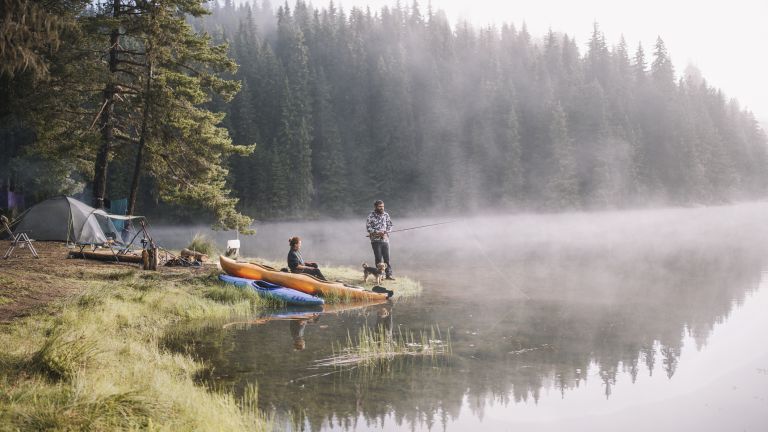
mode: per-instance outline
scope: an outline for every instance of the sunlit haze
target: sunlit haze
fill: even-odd
[[[764,24],[768,13],[768,3],[763,0],[738,0],[726,2],[673,1],[655,0],[636,2],[597,0],[570,1],[566,0],[516,1],[484,0],[465,1],[457,0],[431,0],[432,9],[443,9],[454,24],[463,18],[478,26],[507,22],[520,26],[524,21],[533,37],[540,37],[550,29],[576,37],[580,49],[584,54],[594,21],[598,23],[610,44],[616,44],[623,34],[630,48],[642,43],[647,53],[651,52],[657,36],[662,37],[672,57],[678,74],[682,73],[689,63],[696,65],[711,84],[723,90],[728,96],[737,98],[743,106],[753,111],[758,119],[768,120],[768,87],[764,78],[768,75],[768,60],[764,54],[764,44],[768,39],[768,27]],[[343,0],[334,2],[348,8],[355,6],[371,6],[375,11],[384,6],[396,4],[394,0]],[[427,12],[428,2],[419,2],[422,12]],[[316,7],[324,6],[323,1],[314,1]]]
[[[2,0],[0,32],[0,252],[0,430],[121,430],[125,429],[330,432],[536,432],[768,431],[768,161],[768,0],[694,1],[536,0],[118,0],[78,1]]]

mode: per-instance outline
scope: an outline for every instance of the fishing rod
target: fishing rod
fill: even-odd
[[[448,222],[444,222],[431,224],[419,226],[396,230],[388,233],[387,234],[412,230],[428,227],[446,224],[449,224],[459,222],[457,221],[446,221]],[[370,238],[371,233],[365,236]]]

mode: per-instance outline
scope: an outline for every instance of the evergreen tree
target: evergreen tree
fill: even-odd
[[[550,174],[544,189],[544,203],[548,208],[559,209],[567,209],[577,207],[579,203],[578,181],[576,175],[576,165],[572,143],[568,133],[566,114],[559,103],[555,103],[552,107],[547,139],[550,152],[549,166]]]
[[[498,152],[490,159],[495,162],[489,171],[492,175],[492,180],[499,192],[492,194],[499,197],[502,205],[521,204],[523,196],[523,172],[521,164],[521,152],[517,117],[514,102],[511,95],[498,92],[493,99],[489,114],[492,124],[491,129],[494,135],[493,141]]]
[[[275,215],[282,216],[291,214],[292,206],[295,201],[291,200],[292,187],[290,182],[293,177],[291,159],[289,154],[294,140],[292,126],[293,121],[288,102],[289,92],[286,84],[286,100],[283,104],[281,125],[272,145],[270,159],[270,178],[271,182],[269,203],[271,215]]]
[[[587,82],[595,80],[603,87],[609,84],[610,64],[610,58],[608,49],[604,34],[600,31],[597,23],[594,23],[592,36],[589,42],[589,47],[586,60],[586,78]]]
[[[247,228],[251,221],[234,210],[236,199],[230,198],[226,187],[227,171],[222,162],[228,154],[252,150],[232,146],[226,130],[216,126],[224,117],[201,108],[214,93],[228,99],[238,90],[238,83],[220,78],[222,72],[234,70],[236,65],[226,57],[226,46],[212,46],[207,36],[195,33],[185,21],[185,15],[200,16],[207,12],[200,2],[174,1],[159,3],[113,0],[98,5],[94,11],[79,18],[80,36],[72,40],[72,47],[53,63],[55,75],[44,88],[54,95],[49,115],[38,117],[39,138],[35,148],[35,153],[44,156],[65,155],[67,159],[80,158],[76,167],[92,176],[94,204],[100,206],[112,179],[114,192],[130,191],[131,213],[138,189],[138,181],[144,171],[152,176],[156,195],[166,202],[208,208],[222,226]],[[124,165],[133,166],[133,174],[123,166],[110,170],[108,161],[118,156]],[[95,48],[105,47],[108,60],[106,69]]]
[[[30,74],[36,81],[50,77],[49,59],[44,53],[58,50],[62,43],[61,34],[66,30],[71,30],[76,26],[75,16],[83,11],[87,2],[83,0],[71,0],[53,3],[33,0],[1,0],[0,5],[0,77],[12,78],[20,74]]]
[[[659,37],[656,42],[654,54],[654,60],[651,66],[651,75],[657,88],[663,91],[672,91],[675,86],[674,69],[670,58],[668,54],[663,40]]]
[[[314,134],[313,147],[315,155],[313,169],[315,176],[314,184],[318,185],[316,198],[319,202],[318,207],[333,214],[342,214],[346,209],[345,201],[348,194],[346,179],[346,165],[335,115],[331,105],[330,92],[324,74],[321,69],[315,82],[315,90],[313,99],[315,107],[314,112]]]
[[[375,196],[406,210],[434,206],[455,210],[480,206],[613,207],[655,198],[658,202],[723,202],[731,198],[760,195],[766,183],[766,137],[751,115],[711,86],[692,68],[678,81],[662,39],[658,38],[650,67],[640,44],[631,59],[623,38],[610,48],[596,22],[585,55],[581,55],[575,40],[552,30],[538,44],[523,26],[475,27],[464,21],[452,28],[442,11],[404,3],[380,9],[354,8],[347,13],[333,6],[317,9],[304,0],[273,10],[269,2],[214,2],[208,17],[198,1],[139,2],[130,0],[103,0],[87,10],[84,2],[61,3],[66,24],[39,39],[19,33],[20,47],[35,55],[48,72],[37,77],[8,64],[0,79],[0,111],[13,147],[0,157],[3,166],[35,162],[57,174],[64,185],[82,186],[82,178],[91,178],[95,196],[143,192],[137,205],[160,211],[149,195],[173,202],[208,201],[220,221],[242,226],[226,190],[233,188],[241,210],[260,217],[292,217],[366,210]],[[17,169],[5,179],[6,184],[23,179]],[[239,70],[227,59],[226,42]],[[221,128],[225,127],[238,145],[234,147]],[[256,141],[260,147],[245,155]]]
[[[634,57],[634,61],[633,66],[635,79],[637,84],[641,84],[645,81],[647,73],[647,63],[644,50],[642,44],[638,44],[638,46]]]
[[[313,192],[311,154],[312,116],[310,88],[309,59],[302,30],[297,26],[286,4],[278,14],[278,38],[276,42],[276,54],[281,60],[285,72],[287,89],[285,93],[286,102],[284,115],[291,133],[282,136],[288,141],[278,141],[289,158],[292,180],[289,185],[289,198],[291,210],[298,214],[308,211]]]

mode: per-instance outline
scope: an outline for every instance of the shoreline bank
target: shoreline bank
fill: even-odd
[[[165,268],[157,272],[143,272],[135,266],[67,259],[65,245],[40,243],[41,259],[35,259],[21,251],[0,265],[0,296],[7,320],[0,327],[0,344],[6,347],[0,357],[0,423],[14,429],[78,429],[85,427],[100,429],[127,428],[182,430],[270,430],[270,419],[257,409],[258,392],[255,387],[238,401],[232,394],[202,386],[194,378],[206,365],[187,354],[168,350],[160,343],[165,335],[180,323],[213,321],[247,316],[271,306],[252,293],[216,282],[219,270],[211,265],[203,269]],[[354,269],[334,268],[328,271],[335,278],[355,280]],[[27,297],[38,301],[26,301],[21,308],[17,302]],[[421,290],[417,283],[412,283],[413,292]]]

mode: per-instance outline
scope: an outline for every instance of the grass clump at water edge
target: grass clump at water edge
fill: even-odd
[[[259,296],[254,290],[246,287],[239,287],[217,280],[216,283],[205,289],[203,296],[221,303],[230,304],[236,304],[245,301],[249,302],[252,307],[260,309],[277,309],[285,307],[287,304],[280,300],[273,298],[267,298]]]
[[[421,331],[418,335],[409,331],[403,331],[399,329],[395,332],[391,332],[383,326],[378,326],[374,328],[363,326],[358,333],[356,343],[348,332],[346,346],[342,346],[341,343],[333,345],[333,356],[316,361],[315,365],[319,367],[332,366],[336,367],[355,366],[372,367],[384,365],[389,361],[399,357],[433,357],[451,355],[450,332],[447,332],[444,341],[439,328],[433,326],[429,332]]]

